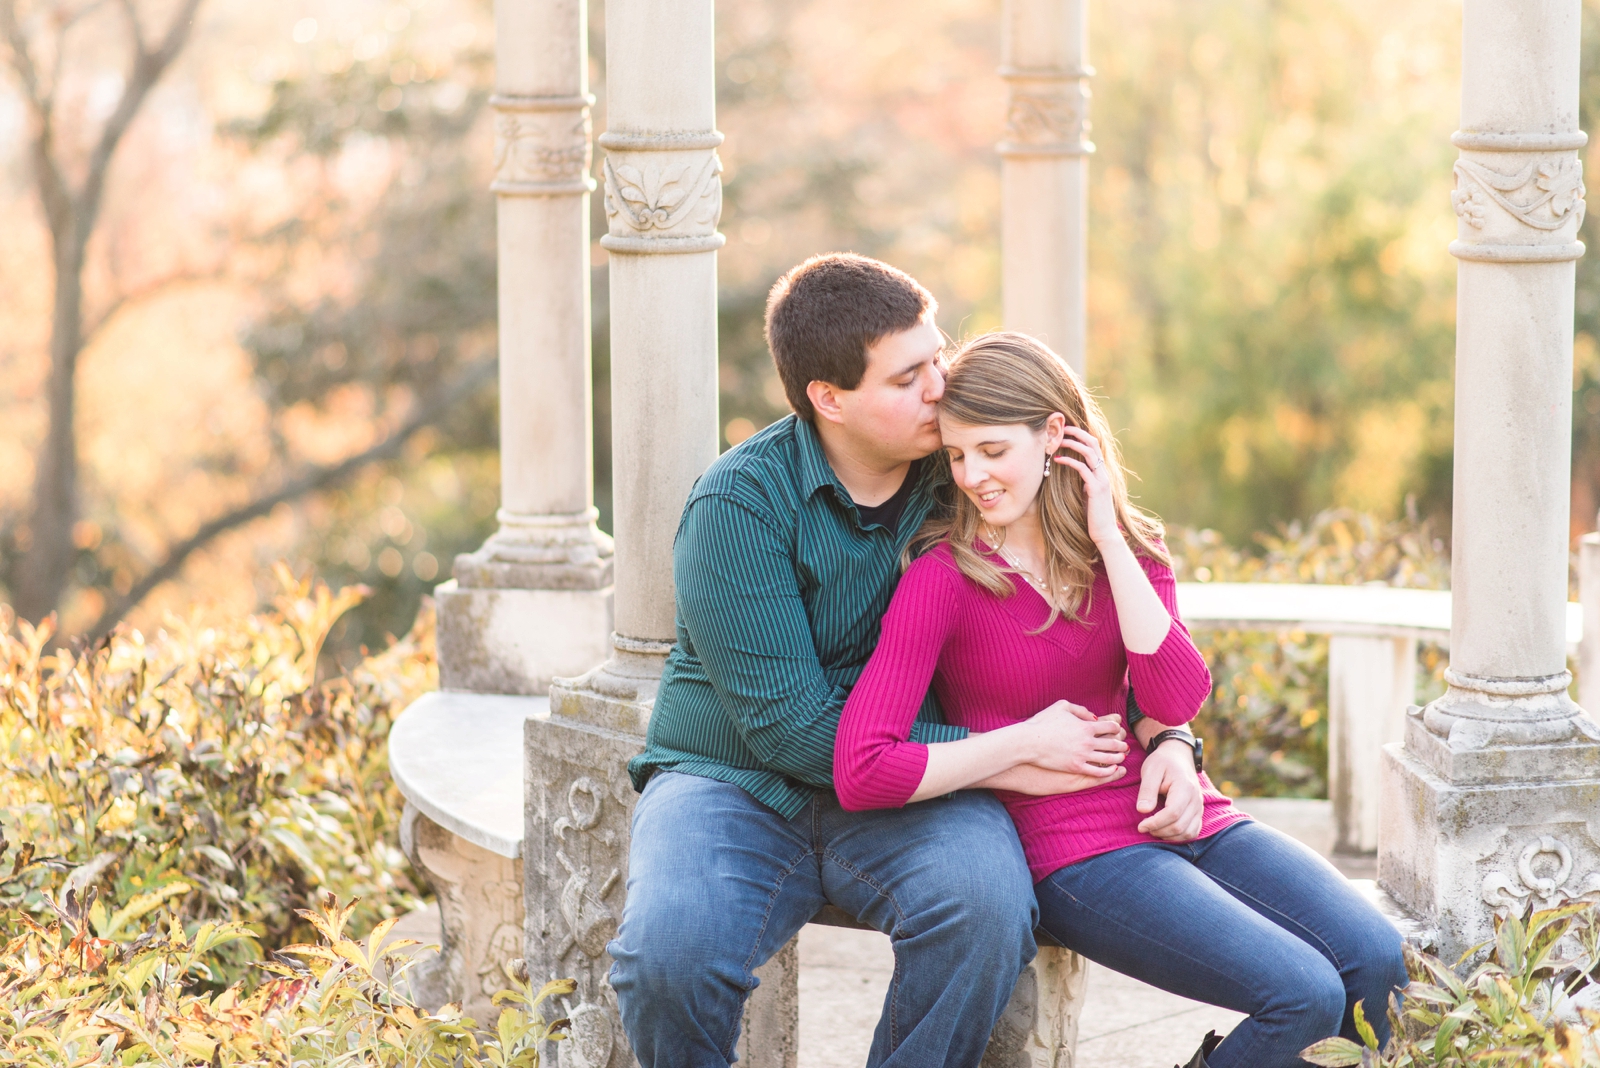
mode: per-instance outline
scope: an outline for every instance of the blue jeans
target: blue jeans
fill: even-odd
[[[874,1066],[976,1066],[1020,972],[1034,954],[1035,903],[1027,867],[1013,826],[1003,807],[986,791],[970,791],[893,810],[847,813],[830,795],[817,798],[793,819],[784,819],[733,785],[685,774],[662,772],[652,777],[634,812],[626,900],[619,934],[607,948],[614,960],[610,975],[628,1036],[643,1068],[726,1066],[734,1060],[743,1003],[757,983],[752,971],[781,949],[824,904],[831,903],[891,937],[896,964],[867,1064]]]
[[[1336,1033],[1357,1041],[1351,1010],[1358,1000],[1381,1043],[1388,1039],[1387,1007],[1390,991],[1407,983],[1399,933],[1327,861],[1292,838],[1254,821],[1242,821],[1202,840],[1181,844],[1140,844],[1092,857],[1058,870],[1037,885],[1042,928],[1061,942],[1099,964],[1181,996],[1248,1014],[1206,1061],[1213,1068],[1286,1068],[1303,1065],[1298,1051]]]

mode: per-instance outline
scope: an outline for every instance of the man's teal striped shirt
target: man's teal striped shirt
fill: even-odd
[[[654,771],[667,769],[735,784],[786,818],[793,818],[818,791],[831,791],[833,743],[843,705],[878,641],[880,623],[900,576],[899,560],[907,543],[936,504],[936,490],[947,478],[939,456],[924,458],[911,466],[912,491],[896,529],[867,524],[829,465],[814,427],[791,414],[722,455],[697,482],[685,507],[674,547],[677,644],[669,656],[649,724],[646,750],[628,765],[635,788],[641,790]],[[912,737],[923,743],[965,738],[966,729],[946,724],[931,690],[925,697]]]

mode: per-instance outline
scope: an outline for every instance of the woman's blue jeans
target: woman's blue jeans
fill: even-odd
[[[628,1037],[644,1068],[725,1068],[734,1058],[744,1000],[758,982],[752,972],[786,944],[825,903],[832,903],[891,937],[896,965],[867,1064],[886,1067],[978,1066],[994,1023],[1005,1007],[1020,972],[1034,954],[1035,903],[1028,870],[1013,826],[1003,807],[986,791],[969,791],[892,810],[854,813],[843,810],[831,794],[819,797],[792,819],[784,819],[735,786],[683,773],[657,773],[648,784],[634,812],[626,899],[620,931],[608,949],[614,961],[610,974]]]
[[[1095,856],[1060,869],[1036,885],[1042,928],[1064,944],[1102,965],[1178,995],[1248,1014],[1206,1061],[1213,1068],[1289,1068],[1303,1064],[1298,1051],[1336,1033],[1357,1041],[1352,1012],[1358,1000],[1381,1042],[1387,1042],[1389,993],[1407,982],[1399,935],[1391,924],[1323,858],[1290,837],[1254,821],[1242,821],[1202,840],[1181,844],[1142,844]]]

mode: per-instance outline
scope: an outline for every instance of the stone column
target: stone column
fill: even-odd
[[[1095,150],[1088,137],[1089,78],[1094,72],[1087,62],[1087,0],[1004,0],[1001,74],[1008,86],[1008,111],[1004,139],[996,148],[1002,156],[1002,278],[1003,318],[1007,328],[1034,334],[1064,356],[1081,375],[1086,364],[1087,201],[1087,156]]]
[[[1329,639],[1329,794],[1333,804],[1336,832],[1334,848],[1339,853],[1372,855],[1378,847],[1383,746],[1402,740],[1406,709],[1415,702],[1417,646],[1415,637],[1332,634]]]
[[[1090,66],[1087,62],[1087,0],[1003,0],[1001,76],[1007,84],[1008,108],[1004,139],[996,148],[1002,157],[1002,297],[1004,327],[1035,335],[1063,355],[1081,376],[1086,367],[1087,157],[1095,148],[1087,139]],[[1020,978],[1011,1001],[993,1033],[984,1061],[985,1066],[1062,1066],[1074,1062],[1078,1017],[1087,983],[1087,962],[1059,946],[1041,946],[1037,957]]]
[[[1445,696],[1407,716],[1404,744],[1386,747],[1385,822],[1380,836],[1379,881],[1402,905],[1434,925],[1446,959],[1492,935],[1492,912],[1549,906],[1600,888],[1600,728],[1569,699],[1565,652],[1574,280],[1584,206],[1578,121],[1580,0],[1465,0],[1461,128],[1451,139],[1461,151],[1455,166],[1458,276],[1451,657]]]
[[[713,0],[611,0],[607,7],[608,131],[601,137],[608,232],[600,241],[610,254],[611,343],[617,612],[610,659],[582,677],[558,680],[551,688],[551,717],[527,723],[525,878],[527,889],[527,960],[534,976],[573,976],[580,984],[572,1005],[573,1039],[557,1047],[563,1066],[625,1068],[633,1063],[607,976],[606,942],[616,929],[626,886],[629,822],[635,799],[624,766],[640,749],[666,655],[675,640],[671,545],[691,484],[717,456],[717,374],[716,257],[721,190],[714,107]]]
[[[439,587],[441,687],[448,689],[510,694],[544,694],[553,677],[580,674],[604,656],[611,623],[612,545],[596,527],[593,503],[589,256],[590,132],[585,5],[583,0],[497,0],[496,15],[495,190],[498,203],[498,265],[501,504],[498,530],[478,551],[455,560],[455,581]]]

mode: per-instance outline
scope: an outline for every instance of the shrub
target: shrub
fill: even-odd
[[[298,913],[318,935],[316,943],[287,946],[262,968],[267,978],[249,990],[237,984],[215,993],[185,991],[216,976],[215,965],[228,966],[227,948],[252,941],[248,926],[239,922],[205,923],[189,934],[173,916],[124,942],[102,937],[108,921],[93,888],[81,895],[69,890],[64,900],[45,894],[51,915],[46,923],[21,915],[18,932],[0,951],[0,1044],[8,1064],[54,1068],[142,1064],[233,1066],[278,1065],[319,1066],[360,1065],[364,1068],[537,1068],[541,1043],[564,1038],[568,1020],[545,1021],[538,1008],[547,998],[574,992],[573,980],[554,981],[535,992],[525,980],[495,996],[502,1009],[497,1025],[485,1035],[453,1005],[432,1014],[418,1009],[404,994],[405,950],[416,943],[405,940],[382,944],[394,920],[380,922],[363,943],[344,934],[355,904],[342,906],[330,896],[319,910]],[[25,851],[14,860],[10,884],[42,865]]]
[[[1208,773],[1224,792],[1234,796],[1327,797],[1327,640],[1324,636],[1205,629],[1196,633],[1196,642],[1213,673],[1214,691],[1195,724],[1206,737]],[[1216,531],[1173,528],[1167,535],[1178,581],[1277,582],[1344,584],[1379,583],[1418,588],[1448,588],[1448,554],[1427,523],[1408,518],[1388,523],[1350,510],[1331,510],[1319,514],[1308,524],[1290,523],[1274,534],[1258,535],[1253,553],[1226,544]],[[1443,649],[1423,646],[1420,680],[1442,693]]]
[[[8,772],[0,782],[0,831],[14,841],[30,843],[37,856],[0,890],[0,943],[21,936],[52,911],[48,892],[79,903],[97,893],[88,914],[95,938],[114,944],[136,938],[150,915],[161,913],[191,940],[203,929],[237,932],[207,948],[203,980],[218,992],[247,976],[251,960],[313,937],[314,928],[297,910],[325,892],[360,901],[350,920],[362,930],[419,904],[420,888],[395,844],[402,801],[388,775],[385,742],[389,726],[406,704],[436,684],[430,616],[424,613],[412,634],[340,677],[317,680],[318,653],[334,621],[362,596],[359,588],[332,593],[279,567],[276,608],[223,628],[172,618],[151,638],[126,628],[91,646],[49,649],[50,627],[15,623],[0,606],[0,755]]]
[[[1539,1068],[1600,1068],[1600,960],[1600,910],[1593,902],[1579,902],[1521,917],[1498,919],[1490,957],[1463,977],[1435,957],[1406,947],[1411,983],[1389,1008],[1394,1037],[1381,1053],[1374,1034],[1357,1009],[1357,1026],[1364,1044],[1334,1037],[1311,1046],[1301,1054],[1313,1064],[1337,1068],[1468,1068],[1481,1065]],[[1481,945],[1464,956],[1463,962],[1482,951]]]

